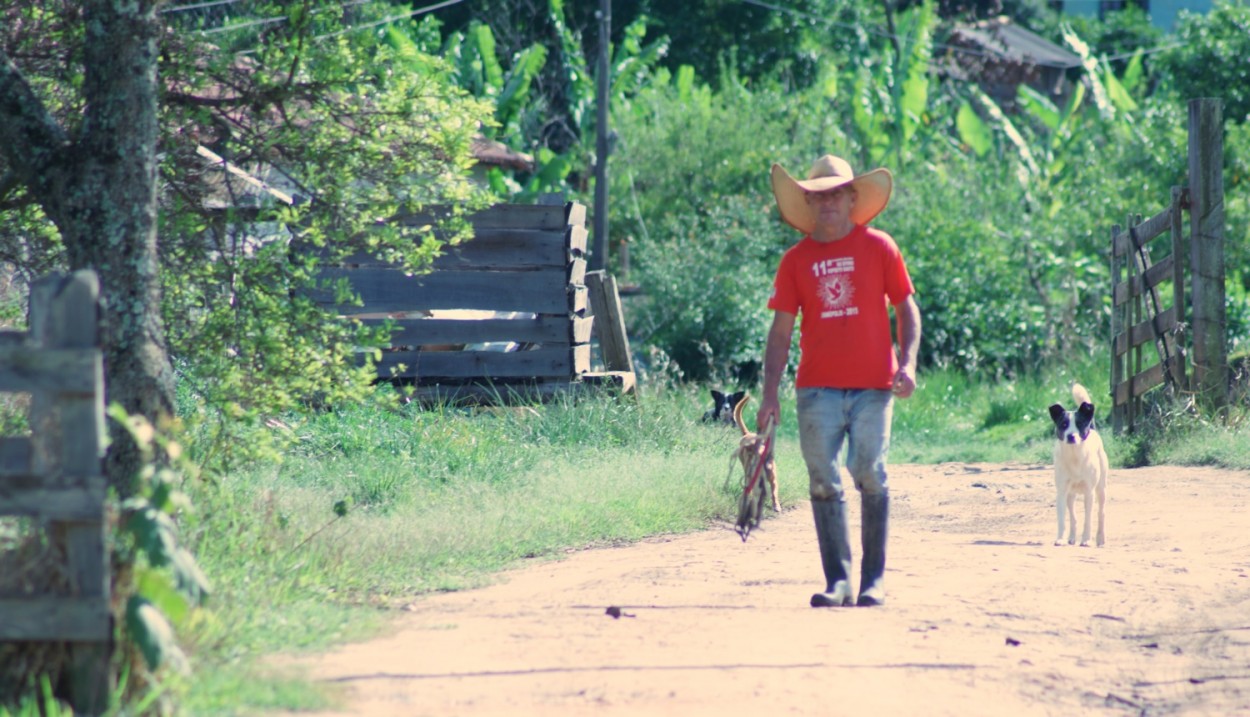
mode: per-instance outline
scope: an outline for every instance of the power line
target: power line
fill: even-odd
[[[359,30],[367,29],[410,18],[464,2],[466,0],[444,0],[444,1],[403,13],[387,17],[380,20],[352,25],[337,31],[312,37],[311,40],[320,40],[335,37]],[[256,19],[215,28],[195,31],[202,35],[217,34],[257,26],[287,22],[288,17],[280,17]],[[171,8],[165,11],[170,12],[239,2],[241,0],[212,0],[209,2]],[[370,0],[346,0],[339,3],[337,10],[364,4]],[[249,54],[256,49],[240,51],[236,54]],[[314,12],[324,12],[324,7]]]
[[[408,19],[417,15],[430,12],[463,2],[465,0],[446,0],[440,3],[390,17],[377,21],[349,27],[342,30],[314,37],[313,39],[324,39],[334,37],[358,30],[365,29],[401,20]]]
[[[163,9],[161,12],[165,14],[174,13],[183,11],[201,9],[215,6],[233,4],[243,0],[211,0],[211,1]]]
[[[256,20],[228,25],[215,28],[200,30],[198,32],[203,35],[220,34],[218,33],[233,31],[249,27],[287,22],[287,17],[276,17]]]

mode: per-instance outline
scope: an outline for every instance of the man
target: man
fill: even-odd
[[[852,605],[850,574],[851,555],[845,513],[845,498],[837,459],[845,441],[847,445],[846,466],[862,499],[862,562],[857,605],[872,606],[884,603],[884,573],[889,505],[886,466],[894,397],[906,398],[913,393],[921,324],[913,286],[896,244],[887,233],[866,226],[888,203],[893,184],[889,171],[880,168],[856,178],[846,160],[828,154],[815,161],[806,181],[795,181],[779,164],[772,167],[772,185],[782,218],[806,236],[782,257],[768,306],[775,312],[765,351],[763,394],[757,416],[758,428],[779,421],[778,387],[787,363],[796,316],[802,315],[796,397],[801,449],[810,478],[810,495],[827,588],[811,597],[812,607]],[[894,307],[897,326],[898,354],[893,346],[888,304]]]

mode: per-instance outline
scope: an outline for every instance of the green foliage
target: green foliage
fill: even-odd
[[[378,345],[382,336],[329,314],[312,302],[318,262],[361,251],[401,261],[414,273],[425,269],[443,246],[469,236],[465,215],[486,205],[490,194],[470,181],[472,139],[491,119],[493,104],[471,98],[453,84],[451,68],[440,58],[378,41],[379,35],[409,31],[420,40],[429,32],[411,23],[384,23],[396,9],[386,2],[289,4],[255,0],[242,3],[214,3],[160,15],[170,26],[162,36],[158,73],[164,85],[160,115],[161,196],[159,210],[161,313],[174,363],[208,408],[203,418],[217,423],[220,452],[252,452],[242,438],[248,425],[300,403],[359,400],[374,374],[357,363],[357,351]],[[82,15],[49,13],[33,8],[15,10],[3,32],[20,70],[73,136],[81,111]],[[67,263],[58,235],[20,187],[12,187],[0,165],[0,255],[26,279]],[[379,222],[400,213],[432,212],[430,223],[403,227]]]
[[[380,389],[375,405],[284,415],[284,427],[297,437],[281,463],[265,461],[225,478],[187,484],[197,510],[183,518],[183,530],[205,570],[213,576],[215,593],[186,634],[198,671],[181,702],[191,715],[237,713],[297,698],[291,689],[277,695],[283,677],[244,680],[239,672],[257,672],[260,658],[269,653],[323,648],[379,628],[388,613],[377,608],[405,606],[426,593],[483,584],[498,570],[529,558],[561,555],[568,549],[699,529],[730,516],[734,506],[724,487],[728,461],[737,439],[733,430],[699,423],[707,395],[692,388],[648,387],[645,402],[600,398],[497,409],[401,406],[390,389]],[[797,499],[807,483],[796,479],[783,486],[783,500]],[[331,506],[350,499],[353,503],[343,516],[336,515]]]
[[[188,632],[199,664],[196,678],[181,703],[190,714],[221,714],[310,705],[319,697],[315,688],[296,690],[292,675],[270,674],[265,654],[322,649],[384,628],[385,607],[404,606],[430,593],[479,586],[520,561],[558,556],[572,549],[725,525],[734,512],[733,491],[725,479],[737,437],[733,429],[699,422],[708,401],[705,386],[678,386],[644,384],[642,402],[593,399],[497,409],[399,406],[387,389],[376,406],[287,415],[284,422],[298,438],[283,464],[261,463],[226,480],[189,484],[198,510],[185,520],[199,558],[215,578],[215,598]],[[892,462],[998,461],[1046,463],[1053,449],[1053,427],[1045,407],[1070,400],[1069,384],[1078,380],[1093,392],[1114,466],[1134,457],[1135,439],[1110,435],[1104,399],[1109,381],[1107,354],[1099,352],[1010,381],[960,371],[931,369],[921,373],[917,394],[895,404]],[[1189,459],[1244,468],[1250,464],[1243,428],[1213,425],[1181,412],[1169,424],[1176,441],[1155,437],[1155,460]],[[807,483],[798,449],[791,387],[784,388],[778,455],[783,505],[806,498]],[[391,488],[335,520],[332,505],[354,486],[387,484]]]
[[[1224,100],[1224,117],[1236,123],[1245,123],[1250,117],[1250,63],[1245,62],[1250,53],[1250,5],[1234,0],[1217,0],[1213,8],[1205,14],[1197,14],[1186,11],[1181,12],[1175,34],[1175,44],[1157,54],[1154,64],[1166,85],[1182,100],[1206,97],[1218,97]]]
[[[921,351],[923,364],[1012,376],[1075,350],[1089,351],[1104,343],[1109,318],[1107,240],[1110,227],[1131,212],[1149,216],[1166,207],[1172,187],[1185,183],[1187,163],[1185,106],[1153,94],[1140,54],[1118,64],[1101,59],[1089,42],[1068,27],[1065,40],[1084,58],[1084,73],[1062,106],[1024,86],[1010,115],[976,86],[924,81],[914,70],[923,64],[927,10],[917,6],[901,24],[903,63],[876,56],[833,70],[808,87],[795,88],[782,82],[748,85],[738,77],[722,76],[719,90],[700,84],[693,70],[657,74],[653,84],[628,103],[615,106],[614,124],[623,139],[613,165],[612,235],[630,241],[631,276],[647,294],[628,303],[628,316],[641,353],[676,362],[680,376],[750,380],[768,319],[749,325],[764,304],[777,257],[795,236],[776,222],[766,169],[774,160],[800,173],[811,159],[827,151],[854,159],[859,172],[883,162],[896,171],[896,188],[890,208],[874,223],[898,239],[916,282],[925,328]],[[1242,227],[1249,207],[1238,190],[1250,177],[1236,124],[1230,124],[1226,163],[1230,266],[1245,257]],[[704,273],[703,267],[737,271],[731,289]]]
[[[1091,53],[1097,58],[1106,58],[1121,69],[1137,51],[1170,44],[1163,31],[1153,25],[1148,14],[1139,6],[1127,3],[1123,8],[1104,14],[1102,18],[1059,14],[1047,15],[1036,24],[1022,22],[1025,26],[1059,43],[1065,25],[1089,43]]]
[[[207,579],[193,556],[180,542],[175,518],[190,509],[190,503],[177,486],[181,478],[189,474],[194,477],[197,469],[185,459],[179,443],[160,433],[144,418],[128,416],[118,405],[109,407],[109,416],[127,430],[144,455],[144,472],[138,481],[139,491],[122,502],[114,550],[116,562],[127,567],[121,574],[132,577],[133,583],[116,585],[114,591],[126,598],[124,633],[145,659],[147,668],[154,672],[163,669],[184,674],[189,670],[186,658],[176,641],[174,625],[186,624],[191,610],[204,602],[210,592]]]
[[[203,417],[218,422],[221,448],[245,447],[246,426],[301,402],[358,400],[373,378],[370,368],[356,364],[356,350],[380,344],[381,334],[331,317],[311,300],[319,261],[362,251],[402,261],[413,271],[423,271],[443,245],[469,236],[463,216],[485,205],[489,195],[469,182],[472,137],[489,118],[493,107],[455,88],[451,68],[441,59],[421,53],[413,42],[377,42],[374,35],[403,39],[405,25],[379,26],[371,32],[351,29],[391,10],[383,5],[357,6],[348,17],[294,8],[284,15],[275,4],[251,3],[249,13],[286,19],[255,37],[226,33],[233,47],[247,49],[245,56],[221,51],[186,31],[169,33],[163,73],[172,88],[162,108],[164,173],[171,191],[164,197],[161,220],[165,320],[177,366],[210,409]],[[292,205],[197,157],[197,145],[210,145],[236,166],[296,198]],[[437,209],[435,221],[424,226],[379,225],[380,218]],[[227,18],[217,18],[220,28],[233,26]],[[201,101],[225,94],[218,103]]]
[[[638,279],[660,296],[631,305],[631,323],[641,342],[659,349],[680,366],[686,378],[701,381],[716,380],[755,381],[763,351],[763,338],[771,317],[759,297],[766,296],[773,280],[769,267],[778,261],[782,244],[777,240],[778,229],[760,209],[762,197],[726,197],[719,206],[710,207],[705,215],[693,215],[684,227],[670,227],[657,239],[640,245]]]

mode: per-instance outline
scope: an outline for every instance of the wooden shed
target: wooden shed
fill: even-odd
[[[956,25],[946,43],[950,47],[943,67],[947,76],[976,83],[1007,111],[1014,108],[1018,85],[1025,84],[1060,104],[1067,99],[1072,87],[1069,71],[1082,67],[1080,56],[1015,23],[1005,15],[976,23]]]
[[[370,325],[391,324],[391,341],[377,366],[379,380],[414,385],[419,398],[489,401],[506,401],[512,395],[545,397],[587,384],[611,384],[626,392],[633,391],[634,379],[614,284],[599,274],[587,277],[585,205],[574,202],[557,205],[497,205],[471,216],[475,238],[444,250],[429,274],[411,275],[398,266],[361,254],[321,270],[323,280],[348,279],[364,306],[335,305],[329,292],[314,295],[327,308]],[[596,333],[604,350],[604,371],[592,371],[592,332]],[[414,215],[395,220],[420,226],[432,222],[430,216]]]

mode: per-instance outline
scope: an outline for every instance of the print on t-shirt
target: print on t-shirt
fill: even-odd
[[[843,257],[818,261],[811,266],[817,281],[817,291],[824,308],[820,314],[820,318],[833,318],[857,315],[860,311],[852,303],[855,292],[854,283],[850,280],[854,269],[854,257]]]

